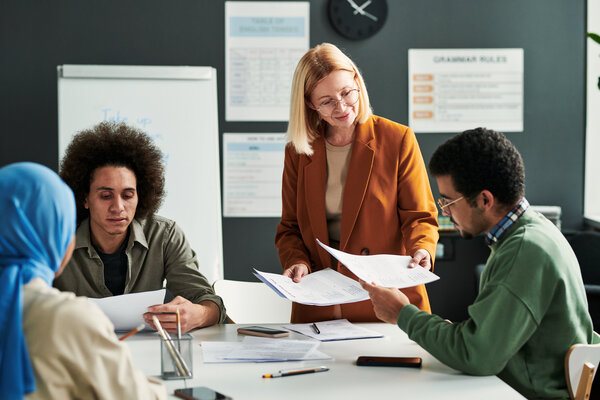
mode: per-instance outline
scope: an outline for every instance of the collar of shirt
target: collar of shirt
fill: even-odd
[[[76,232],[76,249],[82,248],[86,249],[90,258],[92,258],[97,254],[91,242],[90,225],[89,217],[82,221]],[[135,217],[130,224],[131,229],[130,230],[129,239],[127,247],[127,253],[130,249],[135,241],[136,242],[148,249],[148,243],[141,224]]]
[[[499,223],[495,225],[485,237],[487,245],[490,245],[498,242],[502,236],[508,229],[518,218],[522,216],[524,212],[528,209],[530,205],[524,196],[518,204],[503,217]]]

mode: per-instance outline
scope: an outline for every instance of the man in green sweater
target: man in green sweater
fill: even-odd
[[[450,217],[464,239],[485,233],[491,252],[481,278],[479,295],[468,309],[469,319],[453,323],[417,309],[401,291],[361,282],[370,295],[377,317],[386,322],[397,324],[413,340],[438,359],[453,368],[475,375],[497,375],[527,398],[569,398],[564,368],[564,357],[571,345],[578,343],[597,343],[587,308],[587,302],[578,262],[568,243],[558,229],[544,217],[530,208],[524,196],[524,166],[519,151],[500,133],[479,128],[455,136],[437,149],[429,164],[430,171],[436,178],[441,197],[438,201],[442,213]]]

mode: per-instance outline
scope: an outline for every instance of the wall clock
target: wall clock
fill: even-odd
[[[329,0],[329,18],[332,25],[336,31],[345,37],[354,40],[361,40],[372,36],[380,30],[385,23],[387,17],[388,9],[387,4],[385,0]]]

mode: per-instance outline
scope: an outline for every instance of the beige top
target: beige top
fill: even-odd
[[[133,366],[130,353],[127,345],[119,342],[113,331],[113,325],[97,306],[86,299],[48,287],[42,279],[36,277],[23,287],[23,327],[29,354],[34,371],[36,383],[36,391],[26,396],[27,400],[44,399],[166,399],[166,390],[160,382],[147,377]]]
[[[327,170],[327,181],[325,195],[325,204],[329,239],[335,247],[339,247],[341,226],[343,194],[352,148],[352,142],[343,146],[334,146],[325,140],[326,148]]]

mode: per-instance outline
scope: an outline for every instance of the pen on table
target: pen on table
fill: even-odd
[[[316,324],[317,323],[312,323],[312,327],[314,330],[316,334],[320,334],[320,331]]]
[[[281,371],[281,369],[278,373],[270,374],[266,374],[261,377],[264,378],[271,378],[291,376],[311,373],[322,372],[328,371],[330,369],[328,367],[320,366],[322,367],[311,368],[299,370],[285,371]]]
[[[189,369],[178,350],[174,346],[172,341],[169,335],[165,332],[155,314],[152,317],[154,324],[158,331],[160,336],[168,350],[175,365],[178,371],[179,376],[192,376]]]
[[[146,324],[141,324],[123,336],[119,339],[121,341],[126,339],[138,332],[144,329],[145,325]]]

